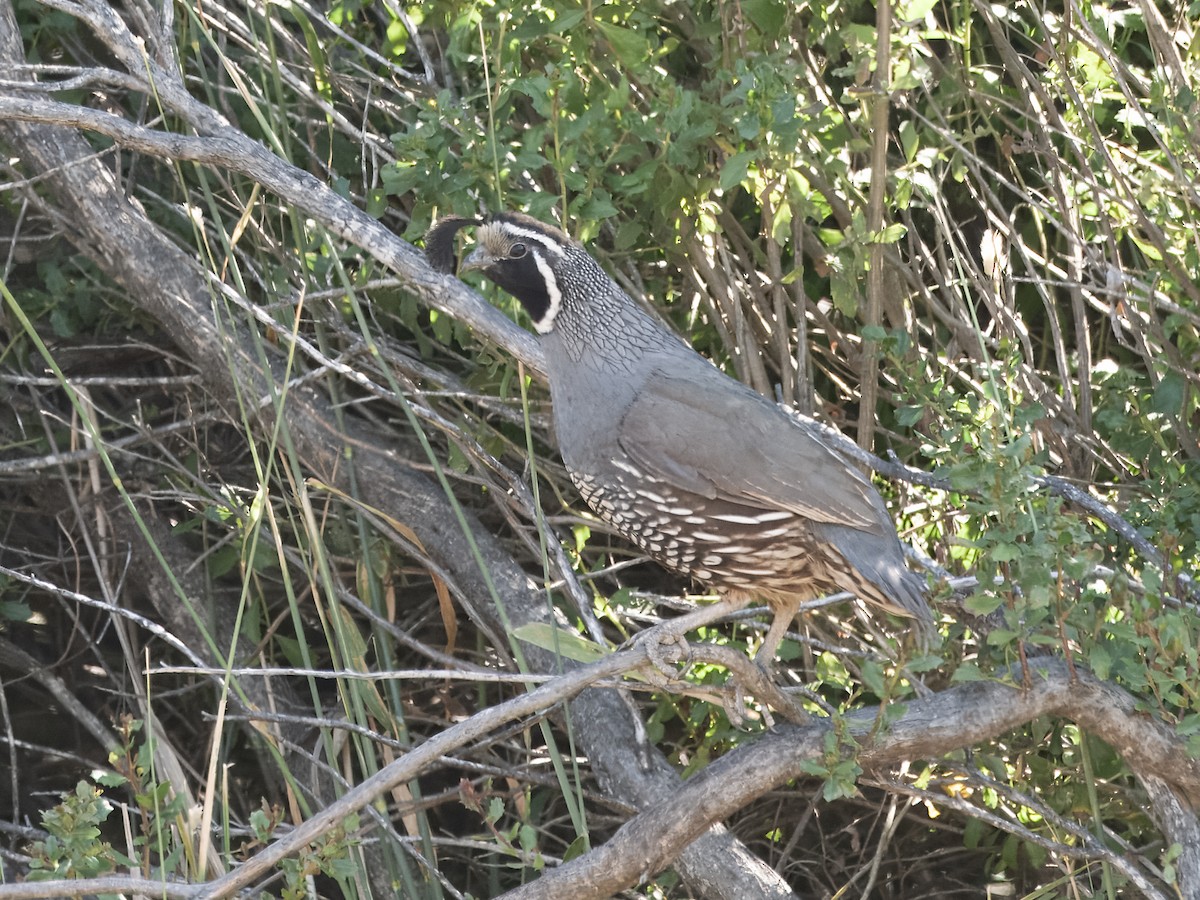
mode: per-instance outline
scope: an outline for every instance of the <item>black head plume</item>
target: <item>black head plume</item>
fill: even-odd
[[[432,268],[443,274],[454,274],[458,262],[455,252],[455,238],[458,232],[465,227],[480,224],[478,219],[455,216],[447,216],[432,225],[424,237],[426,259]]]

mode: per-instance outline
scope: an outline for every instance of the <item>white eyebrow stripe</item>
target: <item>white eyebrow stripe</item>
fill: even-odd
[[[555,319],[561,307],[562,297],[556,278],[549,264],[535,252],[532,256],[537,267],[544,279],[549,301],[549,305],[546,311],[533,325],[539,333],[544,334],[552,330]]]
[[[525,238],[534,241],[540,246],[560,257],[566,254],[560,242],[541,232],[514,224],[510,222],[503,222],[504,229],[511,235]]]

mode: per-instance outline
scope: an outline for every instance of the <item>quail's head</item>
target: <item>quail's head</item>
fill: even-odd
[[[562,303],[563,294],[560,279],[564,266],[575,243],[562,232],[528,216],[507,212],[492,215],[481,221],[449,217],[436,223],[426,236],[426,254],[432,266],[443,272],[452,272],[454,264],[454,243],[457,232],[468,225],[478,225],[475,246],[462,263],[460,271],[479,270],[490,280],[517,299],[528,313],[536,330],[544,334],[551,330]]]

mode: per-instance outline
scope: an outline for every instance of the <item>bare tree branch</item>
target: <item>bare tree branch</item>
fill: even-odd
[[[1175,816],[1190,808],[1174,832],[1182,840],[1196,828],[1194,809],[1200,798],[1200,761],[1188,756],[1185,745],[1166,726],[1142,716],[1132,695],[1081,671],[1076,679],[1062,660],[1032,660],[1032,682],[1028,690],[994,681],[965,684],[907,704],[880,730],[877,711],[865,710],[845,717],[849,733],[865,740],[856,757],[864,768],[887,769],[907,760],[936,758],[1000,735],[1038,716],[1063,716],[1112,745],[1140,777],[1158,779],[1164,802]],[[560,897],[603,898],[647,880],[671,864],[675,854],[712,822],[719,821],[766,793],[805,773],[804,763],[824,757],[829,721],[803,725],[785,724],[714,762],[663,803],[647,809],[624,825],[606,845],[544,874],[541,879],[503,895],[510,900],[549,900]],[[1200,870],[1192,869],[1180,879],[1190,885],[1200,885]],[[1127,864],[1124,872],[1135,880],[1146,880],[1136,867]]]
[[[290,166],[259,144],[233,128],[223,128],[219,134],[200,137],[157,131],[108,113],[40,98],[0,96],[0,119],[83,129],[110,137],[125,148],[166,160],[193,162],[237,172],[255,180],[318,221],[332,233],[360,247],[404,279],[405,285],[431,307],[465,322],[476,335],[506,350],[543,378],[543,354],[534,336],[518,326],[455,277],[439,274],[426,265],[422,253],[330,189],[325,183],[301,169]]]

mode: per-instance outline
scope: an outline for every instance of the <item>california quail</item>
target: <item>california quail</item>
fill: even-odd
[[[454,234],[467,225],[479,225],[476,245],[461,270],[478,269],[524,305],[544,348],[559,448],[574,483],[595,513],[660,563],[724,591],[727,609],[758,597],[770,604],[776,617],[759,653],[769,662],[802,601],[843,589],[886,611],[915,620],[928,633],[933,622],[921,579],[908,569],[890,514],[870,481],[838,453],[798,426],[783,410],[712,365],[631,299],[575,240],[527,215],[500,212],[478,221],[450,217],[435,224],[425,238],[429,263],[444,273],[454,270]]]

